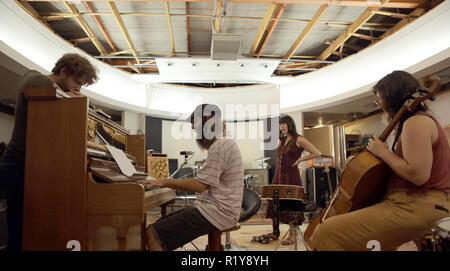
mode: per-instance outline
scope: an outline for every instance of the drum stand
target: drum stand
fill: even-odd
[[[296,222],[294,223],[293,224],[293,231],[292,233],[295,238],[294,239],[294,250],[297,251],[301,250],[302,251],[306,251],[306,245],[305,241],[303,237],[303,234],[300,228],[301,224],[300,224]],[[284,235],[281,240],[283,240],[287,237],[285,236],[290,232],[290,228]],[[276,248],[275,247],[274,251],[277,251],[281,244],[281,241]],[[298,213],[298,214],[302,215],[302,213]],[[299,246],[300,244],[300,248]]]
[[[294,241],[294,247],[295,251],[299,250],[298,244],[299,246],[298,240],[300,240],[300,249],[303,250],[307,250],[306,248],[306,244],[303,237],[303,234],[300,228],[301,224],[297,223],[299,215],[303,215],[303,211],[299,212],[300,211],[290,211],[288,212],[294,213],[296,217],[295,221],[296,221],[293,225],[293,231],[292,233],[295,238]],[[279,224],[279,209],[280,203],[279,196],[279,192],[276,188],[273,193],[273,231],[274,235],[278,236],[280,235]],[[290,227],[289,229],[284,235],[281,240],[285,239],[287,234],[290,232]],[[274,250],[276,252],[281,244],[281,241],[275,249]]]

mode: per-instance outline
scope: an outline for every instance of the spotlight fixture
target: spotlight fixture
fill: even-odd
[[[241,68],[245,68],[246,66],[246,64],[242,63],[238,66]]]
[[[262,67],[266,69],[270,66],[269,65],[265,63],[260,65],[262,66]]]
[[[169,61],[168,63],[167,61],[167,66],[171,67],[172,66],[175,64],[171,61]]]
[[[194,62],[193,64],[192,62],[192,67],[198,67],[199,65],[199,63],[198,62]]]
[[[223,65],[221,63],[217,63],[214,65],[218,68],[219,68]]]

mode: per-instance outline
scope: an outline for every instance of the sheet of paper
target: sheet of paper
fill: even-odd
[[[136,170],[123,151],[112,146],[108,145],[106,145],[106,147],[118,165],[122,173],[128,177],[129,177],[136,173]]]

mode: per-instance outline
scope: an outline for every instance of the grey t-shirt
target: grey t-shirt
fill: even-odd
[[[22,77],[17,91],[15,113],[15,119],[14,128],[10,142],[8,143],[6,152],[15,156],[20,159],[24,159],[25,155],[25,141],[26,137],[27,115],[27,101],[22,93],[22,89],[29,88],[40,88],[53,87],[53,81],[49,78],[36,71],[32,70],[25,73]]]

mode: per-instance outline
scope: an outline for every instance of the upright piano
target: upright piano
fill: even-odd
[[[103,227],[113,227],[116,233],[119,250],[127,250],[127,238],[130,228],[139,225],[141,237],[140,248],[144,249],[144,241],[146,221],[146,212],[158,206],[166,207],[176,196],[175,190],[167,188],[148,189],[135,181],[140,178],[145,178],[144,168],[136,161],[144,159],[133,159],[132,155],[127,156],[135,163],[139,174],[129,177],[122,175],[104,146],[94,143],[88,132],[94,123],[102,122],[101,118],[95,118],[89,111],[87,97],[67,98],[59,95],[56,89],[27,89],[23,91],[28,101],[28,108],[25,171],[23,230],[22,246],[24,250],[69,250],[73,244],[78,244],[81,250],[94,250],[93,241],[97,231]],[[143,136],[139,139],[122,132],[125,138],[124,145],[126,151],[136,149],[132,142],[142,145]],[[113,125],[105,123],[104,127],[114,128]]]

